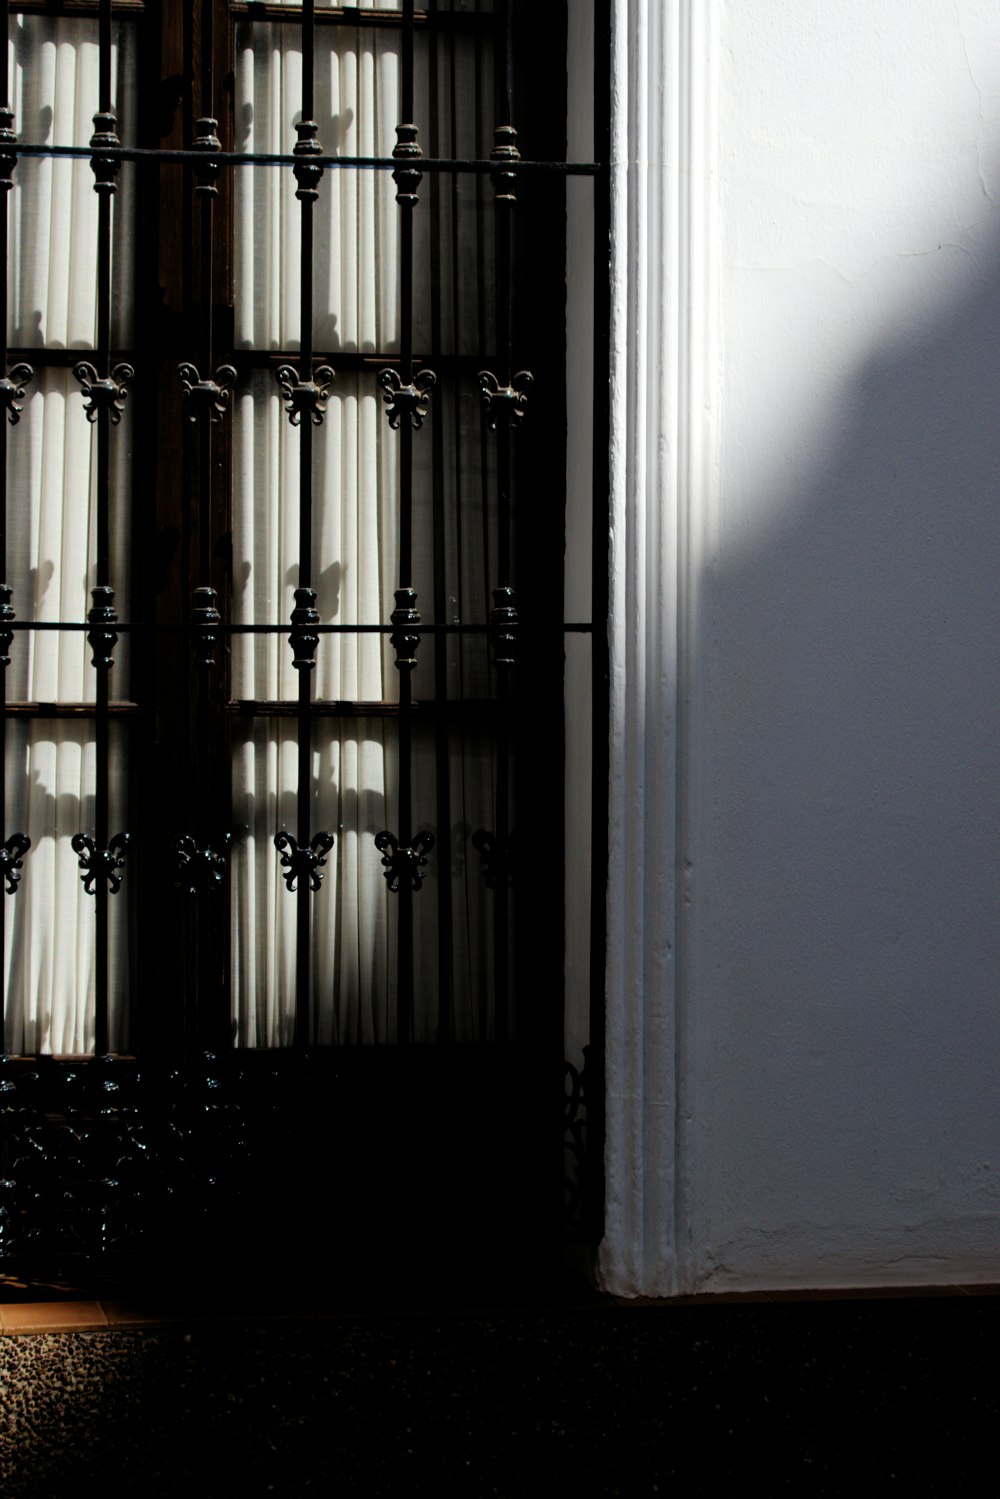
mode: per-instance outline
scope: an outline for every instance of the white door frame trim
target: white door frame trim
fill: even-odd
[[[671,1296],[689,1288],[685,1231],[687,1132],[696,1126],[685,1084],[686,1019],[696,998],[695,944],[687,939],[702,873],[697,855],[699,820],[706,801],[699,780],[699,684],[693,673],[692,647],[704,580],[715,554],[718,472],[716,121],[716,0],[614,0],[612,55],[612,208],[610,424],[610,778],[606,1020],[606,1217],[598,1268],[604,1287],[619,1295]]]

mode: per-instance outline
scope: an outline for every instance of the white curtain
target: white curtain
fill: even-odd
[[[396,825],[396,728],[391,715],[318,718],[314,725],[310,829],[335,834],[323,884],[312,900],[313,1038],[319,1042],[380,1042],[395,1037],[395,899],[387,890],[373,834]],[[312,584],[323,623],[385,623],[398,581],[398,435],[388,428],[373,365],[361,375],[340,373],[331,388],[325,423],[314,431]],[[433,826],[437,842],[424,889],[415,901],[415,1038],[434,1038],[443,968],[452,980],[456,1027],[462,1037],[486,1036],[491,1026],[490,896],[468,839],[475,827],[492,825],[492,766],[487,746],[458,733],[450,749],[450,806],[435,808],[436,751],[429,721],[423,732],[418,711],[413,768],[418,825]],[[296,900],[285,888],[273,843],[275,830],[297,823],[297,773],[294,720],[257,717],[238,744],[234,760],[233,999],[236,1039],[246,1045],[288,1044],[293,1026]],[[392,354],[399,348],[398,206],[388,172],[327,169],[314,212],[314,347],[317,366],[327,353]],[[289,424],[273,376],[262,372],[237,397],[235,410],[234,553],[238,621],[288,620],[298,579],[299,432]],[[236,182],[237,343],[256,350],[295,350],[300,344],[299,207],[291,172],[271,167],[239,170]],[[400,118],[398,36],[388,29],[316,27],[316,118],[323,151],[348,156],[391,155]],[[439,345],[463,353],[481,347],[485,290],[476,288],[476,267],[491,260],[477,229],[478,182],[464,177],[446,189],[426,178],[415,220],[415,350],[431,350],[431,193],[435,193]],[[486,582],[465,586],[482,568],[484,530],[494,519],[483,504],[478,393],[473,379],[459,401],[445,378],[434,396],[446,403],[447,619],[484,619],[487,606]],[[237,31],[236,115],[240,149],[287,153],[295,144],[302,97],[301,49],[297,28],[247,23]],[[392,702],[399,696],[392,649],[384,635],[321,636],[312,686],[315,701]],[[474,155],[482,146],[482,120],[475,119],[475,46],[465,38],[439,59],[437,128],[441,153]],[[286,635],[234,640],[234,697],[294,702],[298,686]],[[414,576],[424,620],[435,617],[430,423],[415,437]],[[483,643],[468,651],[454,638],[444,666],[450,689],[488,689]],[[426,38],[419,36],[416,58],[417,119],[425,152],[431,150],[432,126],[426,115],[431,64]],[[437,880],[455,882],[451,952],[440,952]],[[422,644],[413,690],[425,700],[434,694],[434,646],[429,636]],[[463,485],[468,513],[456,522]]]
[[[384,719],[321,719],[315,727],[310,827],[335,834],[323,885],[313,903],[312,961],[316,1041],[389,1040],[394,972],[393,929],[374,835],[389,822]],[[294,1011],[295,899],[284,886],[272,838],[281,826],[294,829],[297,816],[296,738],[288,720],[257,719],[234,756],[233,1002],[239,1042],[250,1045],[288,1044]],[[314,430],[312,581],[322,622],[383,622],[396,580],[397,477],[394,447],[384,437],[385,417],[373,376],[341,375],[332,386],[324,424]],[[384,173],[331,170],[324,175],[314,215],[314,338],[317,351],[387,352],[398,346],[398,215],[391,178]],[[237,398],[235,416],[234,545],[237,619],[243,622],[289,619],[299,578],[299,429],[290,426],[273,375],[261,373]],[[295,349],[300,343],[299,209],[290,172],[256,167],[238,172],[236,188],[237,343],[251,349]],[[317,31],[316,112],[323,151],[349,155],[389,154],[399,116],[398,39],[389,32],[338,27]],[[245,25],[238,30],[236,116],[243,150],[290,151],[296,140],[294,121],[301,117],[302,63],[298,31],[278,25]],[[347,634],[322,637],[312,683],[314,699],[381,702],[399,691],[385,637]],[[298,685],[287,637],[238,636],[233,648],[234,696],[240,699],[294,701]]]
[[[5,948],[6,1048],[15,1052],[83,1053],[93,1049],[95,901],[84,892],[71,835],[93,831],[96,754],[91,718],[11,718],[7,736],[7,835],[25,831],[32,843],[16,896],[4,896],[7,939]],[[83,620],[91,603],[96,515],[96,430],[87,420],[80,386],[66,367],[46,367],[38,356],[18,426],[8,429],[8,581],[18,619]],[[15,348],[92,351],[96,338],[96,254],[97,202],[89,162],[32,158],[19,161],[9,199],[8,344]],[[86,144],[98,98],[97,21],[11,15],[9,64],[18,138],[29,143]],[[16,633],[7,670],[7,696],[13,702],[66,704],[94,702],[95,676],[83,633]],[[111,442],[112,583],[120,616],[129,609],[127,500],[131,462],[131,423],[127,411]],[[113,342],[123,346],[131,333],[128,225],[132,222],[132,178],[125,168],[115,206]],[[110,903],[110,1043],[118,1050],[126,1045],[127,924],[124,894]],[[135,115],[132,65],[119,27],[112,70],[123,140]],[[122,734],[111,734],[112,832],[124,827],[125,745]],[[123,637],[115,652],[111,696],[128,697],[128,644]]]

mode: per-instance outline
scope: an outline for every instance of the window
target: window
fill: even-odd
[[[517,1057],[504,1129],[562,1050],[565,466],[565,8],[482,0],[343,6],[241,3],[101,4],[64,14],[40,6],[10,15],[8,52],[18,152],[8,202],[7,564],[13,612],[5,721],[8,900],[5,909],[6,1050],[43,1057],[134,1055],[155,1064],[212,1051],[261,1074],[286,1052],[399,1056],[411,1078],[431,1050],[434,1082],[448,1092],[446,1054],[494,1075],[501,1057]]]

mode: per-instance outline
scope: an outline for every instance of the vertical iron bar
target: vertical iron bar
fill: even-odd
[[[0,371],[0,540],[0,578],[6,577],[7,556],[7,424],[17,424],[22,407],[17,403],[23,396],[23,385],[34,376],[31,367],[20,363],[8,372],[7,313],[7,265],[9,194],[16,164],[14,118],[10,103],[10,86],[8,61],[9,29],[9,6],[3,2],[4,30],[3,78],[5,103],[0,109],[0,186],[3,190],[3,211],[0,217],[0,279],[0,320],[2,324],[3,362]],[[0,752],[4,757],[0,770],[0,964],[4,958],[6,934],[4,894],[14,894],[19,883],[22,858],[31,842],[24,833],[14,833],[6,838],[6,757],[7,721],[6,668],[9,664],[13,633],[7,626],[16,616],[10,601],[12,590],[6,583],[0,583]],[[6,995],[0,988],[0,1046],[6,1046]]]
[[[320,172],[303,162],[295,168],[300,206],[300,390],[313,389],[313,212]],[[299,568],[296,598],[298,609],[318,619],[312,607],[316,599],[311,587],[313,532],[313,418],[321,415],[318,404],[314,412],[303,411],[300,427],[299,478]],[[312,738],[311,681],[314,662],[312,654],[307,661],[297,658],[298,678],[297,709],[297,840],[300,851],[310,847],[312,806]],[[300,876],[296,891],[296,983],[294,1045],[301,1050],[309,1045],[311,1033],[311,943],[310,880]],[[320,151],[314,115],[315,0],[303,0],[302,31],[302,107],[296,152],[302,159]],[[319,640],[313,636],[313,654]]]
[[[109,848],[109,733],[108,715],[110,651],[105,657],[95,653],[96,685],[96,756],[95,843],[100,850]],[[106,191],[98,191],[97,319],[97,369],[105,377],[110,369],[111,329],[111,202],[114,190],[113,180]],[[97,548],[95,585],[110,586],[110,523],[109,506],[111,405],[101,401],[97,415]],[[95,881],[96,919],[95,982],[95,1050],[98,1057],[108,1052],[109,1038],[108,910],[109,888],[104,877]],[[99,116],[111,119],[111,0],[101,0],[99,19]]]
[[[445,512],[443,402],[435,404],[432,416],[434,604],[436,621],[443,623],[448,619],[448,598]],[[434,637],[436,714],[435,719],[436,822],[439,828],[451,827],[449,744],[449,720],[445,709],[448,699],[448,637],[439,631]],[[442,874],[437,883],[438,933],[438,1011],[437,1040],[443,1043],[453,1034],[452,994],[453,938],[453,882]],[[442,346],[441,199],[444,184],[438,175],[430,182],[431,326],[432,350],[436,356]],[[438,81],[438,32],[432,31],[429,37],[430,150],[433,157],[442,156]],[[457,256],[453,263],[453,282],[457,282]],[[450,143],[450,154],[457,154],[454,136]],[[437,7],[437,0],[430,0],[432,13]],[[456,318],[453,337],[457,335],[458,322]]]
[[[404,1045],[412,1039],[414,979],[413,928],[413,892],[410,882],[403,880],[399,893],[399,914],[397,934],[397,1039]],[[402,195],[400,232],[401,280],[400,313],[400,380],[404,385],[412,381],[413,214],[416,200],[415,193]],[[398,834],[401,845],[408,848],[412,843],[412,712],[411,671],[405,668],[399,672],[399,789]],[[412,588],[412,458],[413,428],[411,420],[404,418],[400,432],[400,589]],[[403,18],[401,60],[401,111],[403,123],[414,127],[414,0],[403,0]]]

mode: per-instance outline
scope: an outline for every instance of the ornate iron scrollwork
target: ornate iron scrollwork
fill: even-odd
[[[34,377],[34,369],[26,363],[18,363],[12,367],[7,375],[0,379],[0,406],[6,406],[8,422],[16,426],[24,407],[18,403],[24,400],[26,384]]]
[[[112,651],[118,640],[117,632],[113,628],[119,619],[112,605],[115,591],[106,585],[100,585],[92,589],[93,606],[88,613],[88,620],[94,628],[89,631],[87,637],[93,651],[92,662],[94,666],[109,669],[114,665]]]
[[[296,197],[300,200],[315,200],[318,196],[318,186],[323,174],[323,168],[311,159],[322,155],[322,148],[318,140],[318,124],[311,120],[300,120],[295,126],[298,138],[292,153],[297,159],[293,168],[293,174],[297,182]]]
[[[280,864],[285,871],[283,875],[288,891],[295,891],[297,881],[300,877],[308,880],[310,890],[319,891],[323,877],[322,867],[326,862],[326,856],[334,845],[333,835],[325,831],[317,833],[307,847],[300,847],[294,836],[286,830],[282,830],[274,837],[274,844],[281,855]]]
[[[427,831],[419,832],[414,836],[410,845],[401,845],[396,837],[386,829],[375,835],[375,845],[382,855],[381,863],[385,866],[384,876],[390,892],[397,893],[403,885],[408,885],[415,891],[420,890],[425,877],[421,872],[435,843],[434,835]]]
[[[131,836],[126,833],[115,834],[110,840],[106,848],[99,848],[90,836],[77,832],[71,839],[71,846],[79,857],[79,868],[85,872],[80,876],[86,893],[95,895],[97,879],[107,879],[111,895],[117,894],[121,887],[123,876],[119,871],[123,869]]]
[[[334,378],[334,372],[330,366],[324,365],[314,371],[314,379],[302,380],[293,366],[283,365],[277,369],[276,374],[283,398],[287,403],[285,408],[292,426],[298,426],[304,414],[308,416],[314,425],[321,425],[324,419],[331,384]]]
[[[513,203],[516,199],[516,172],[509,170],[509,164],[519,162],[521,156],[516,144],[517,132],[513,126],[508,124],[497,125],[494,132],[495,145],[490,154],[490,160],[498,163],[498,169],[491,172],[491,180],[494,187],[496,200]]]
[[[24,856],[31,846],[29,837],[19,831],[10,836],[0,848],[0,881],[6,880],[7,894],[15,894],[20,880]]]
[[[417,190],[422,180],[422,174],[415,164],[422,156],[422,150],[418,142],[418,127],[412,123],[403,123],[396,126],[397,143],[392,152],[392,157],[406,164],[393,171],[393,178],[397,187],[396,202],[413,206],[418,202]]]
[[[237,372],[233,366],[224,364],[215,371],[213,377],[202,379],[197,368],[187,361],[177,366],[182,385],[182,398],[190,421],[195,424],[201,416],[207,416],[209,421],[214,424],[220,423],[229,404],[231,392],[237,378]]]
[[[222,837],[220,850],[211,846],[199,847],[195,838],[189,835],[182,835],[177,838],[174,845],[176,862],[175,887],[188,894],[197,895],[223,888],[227,867],[227,858],[232,839],[231,834],[227,833]]]
[[[74,376],[82,387],[88,421],[95,422],[100,411],[107,411],[112,424],[118,424],[128,395],[126,385],[135,375],[134,367],[125,362],[118,363],[107,377],[100,377],[94,365],[86,361],[81,361],[73,369]]]
[[[501,843],[492,832],[483,829],[479,829],[471,835],[471,844],[478,854],[484,871],[486,887],[494,890],[498,884],[505,883],[509,886],[513,884],[513,859],[514,841],[512,836]]]
[[[482,402],[486,415],[486,422],[490,431],[496,431],[501,420],[509,425],[522,421],[527,408],[529,390],[535,380],[530,371],[522,370],[514,375],[509,385],[501,385],[491,371],[481,371],[478,376]]]
[[[431,391],[436,384],[436,375],[432,370],[424,369],[417,372],[410,383],[404,384],[398,371],[392,368],[385,368],[378,373],[377,380],[383,391],[383,400],[388,408],[388,420],[391,428],[398,429],[404,417],[408,417],[414,429],[419,429],[428,413]]]
[[[116,180],[120,166],[119,158],[101,154],[102,150],[119,148],[121,143],[116,131],[117,119],[115,112],[110,110],[99,112],[92,117],[95,130],[89,144],[94,153],[91,159],[91,165],[95,178],[94,188],[98,194],[113,195],[116,190]]]

